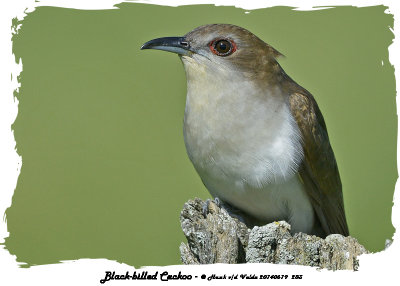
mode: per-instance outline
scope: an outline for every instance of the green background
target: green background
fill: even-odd
[[[180,229],[179,214],[184,202],[194,197],[209,198],[208,194],[187,157],[183,141],[182,128],[186,83],[183,67],[176,55],[159,51],[139,51],[141,44],[156,37],[182,35],[199,25],[210,23],[232,23],[247,28],[286,56],[279,61],[288,74],[314,95],[325,117],[342,178],[346,211],[351,234],[372,251],[383,250],[385,239],[392,237],[391,210],[396,174],[396,135],[397,126],[394,70],[388,60],[388,47],[392,41],[393,15],[385,14],[383,6],[362,8],[344,7],[315,11],[294,11],[288,7],[277,7],[252,11],[246,14],[244,10],[232,7],[199,6],[167,7],[139,4],[122,4],[113,10],[87,11],[42,6],[23,19],[21,31],[13,38],[13,49],[17,58],[22,58],[21,91],[16,95],[19,101],[19,113],[12,127],[23,164],[11,206],[6,212],[10,236],[6,240],[6,247],[18,260],[29,265],[54,263],[63,260],[86,258],[106,258],[136,266],[180,264],[178,245],[185,239]]]

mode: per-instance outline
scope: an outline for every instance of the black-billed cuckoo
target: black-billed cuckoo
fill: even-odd
[[[143,45],[141,49],[157,49],[177,53],[183,62],[187,79],[187,96],[184,120],[184,139],[188,155],[204,184],[214,198],[219,198],[230,210],[237,209],[247,217],[246,221],[250,224],[261,224],[284,219],[290,223],[292,233],[302,232],[323,237],[329,234],[338,233],[346,236],[349,234],[345,216],[341,182],[335,157],[330,144],[324,119],[313,96],[289,77],[276,60],[280,53],[247,30],[237,26],[225,24],[213,24],[199,27],[182,37],[168,37],[151,40]]]

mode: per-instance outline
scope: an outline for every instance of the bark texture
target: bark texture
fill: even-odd
[[[356,239],[349,236],[345,237],[339,234],[332,234],[323,239],[316,236],[299,233],[292,236],[290,232],[290,225],[284,221],[275,222],[262,226],[249,229],[244,223],[229,215],[225,209],[219,207],[211,200],[206,214],[203,215],[205,202],[197,198],[184,204],[180,219],[183,231],[187,239],[187,244],[182,243],[180,247],[181,259],[184,264],[236,263],[268,263],[304,265],[333,270],[357,270],[358,266],[357,256],[368,252]]]

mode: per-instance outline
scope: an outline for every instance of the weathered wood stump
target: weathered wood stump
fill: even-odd
[[[205,202],[197,198],[184,204],[180,219],[183,231],[187,239],[187,244],[182,243],[180,247],[181,259],[184,264],[236,263],[268,263],[306,265],[333,270],[357,270],[358,266],[357,256],[368,252],[355,238],[343,236],[339,234],[332,234],[323,239],[316,236],[299,233],[292,236],[290,232],[290,225],[284,221],[275,222],[262,226],[257,226],[250,229],[242,222],[228,214],[225,209],[219,207],[211,201],[205,218],[203,214],[203,206]]]

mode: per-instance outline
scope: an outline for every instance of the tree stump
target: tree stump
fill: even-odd
[[[349,236],[345,237],[339,234],[332,234],[323,239],[319,237],[302,233],[290,234],[290,225],[284,221],[275,222],[262,226],[256,226],[250,229],[242,222],[228,214],[226,210],[217,206],[213,201],[210,202],[206,218],[203,214],[203,207],[205,202],[197,198],[185,203],[180,217],[182,229],[187,239],[187,244],[182,243],[180,247],[181,259],[184,264],[238,263],[267,263],[304,265],[333,270],[357,270],[358,266],[357,256],[368,252],[356,239]]]

